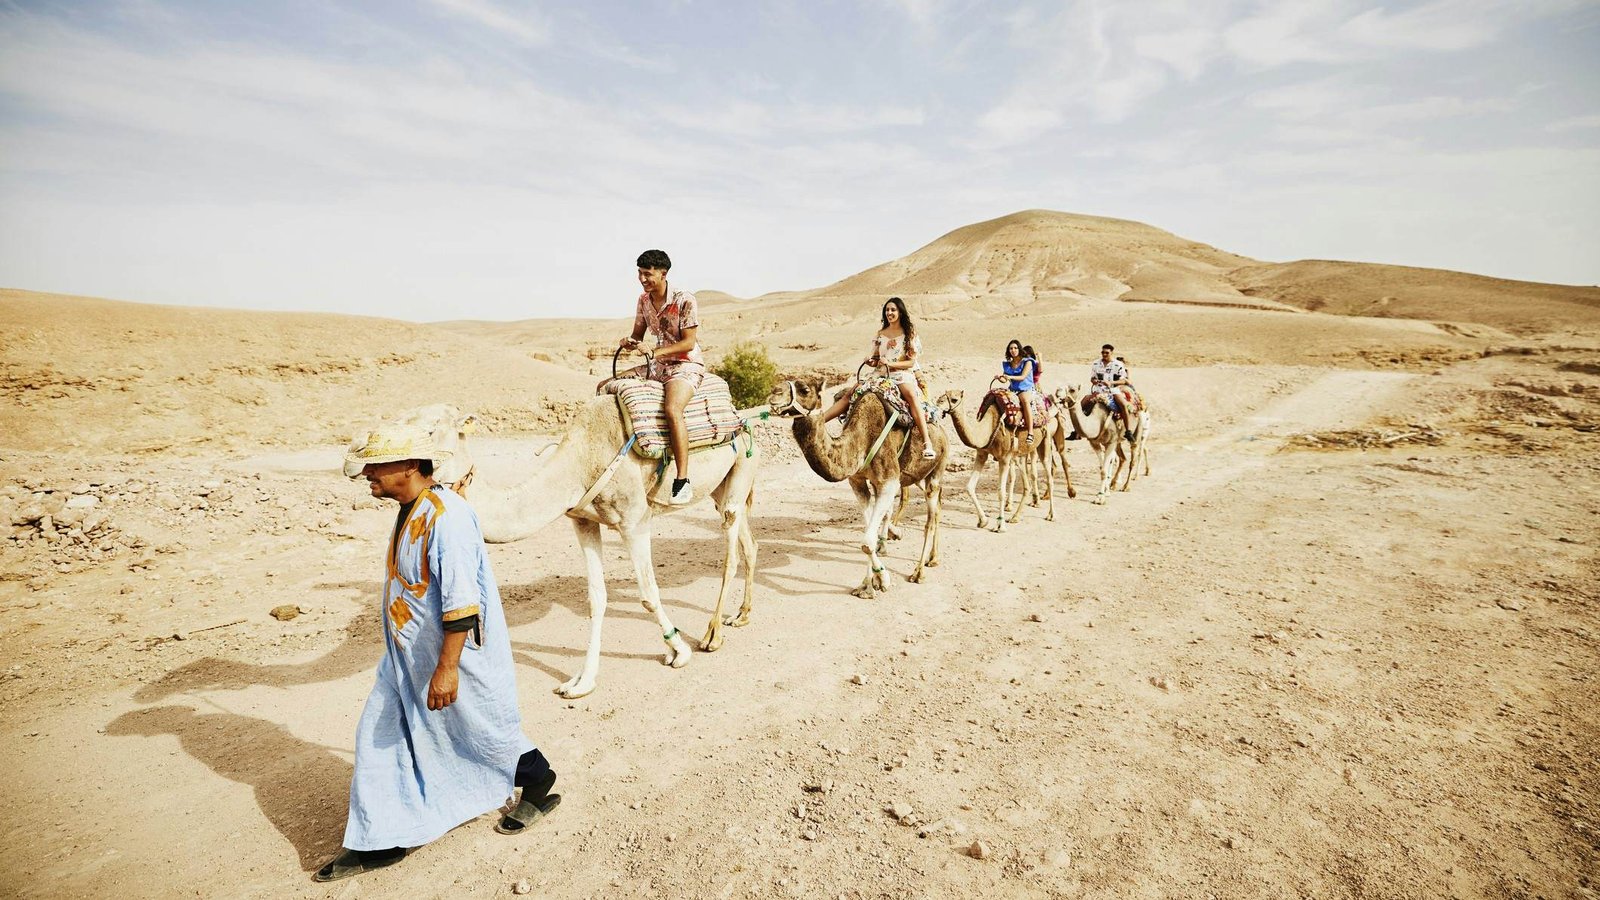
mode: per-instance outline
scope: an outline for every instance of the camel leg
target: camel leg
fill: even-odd
[[[590,635],[582,669],[579,674],[554,689],[555,693],[568,699],[576,699],[587,695],[594,690],[598,670],[602,628],[607,602],[601,547],[602,543],[600,525],[580,518],[572,521],[585,562],[587,586],[590,609]]]
[[[1072,499],[1076,497],[1076,491],[1071,481],[1070,472],[1070,466],[1066,456],[1065,441],[1063,440],[1062,445],[1058,450],[1059,459],[1067,490],[1067,496]]]
[[[1013,472],[1012,460],[1002,455],[997,461],[999,467],[998,476],[999,495],[998,499],[999,509],[993,531],[997,533],[1003,533],[1006,522],[1006,512],[1012,481]]]
[[[1039,461],[1043,469],[1044,475],[1044,481],[1042,493],[1042,499],[1048,500],[1053,498],[1053,484],[1052,445],[1053,431],[1040,443],[1037,453]]]
[[[864,507],[865,529],[862,549],[869,561],[869,571],[861,586],[853,594],[864,599],[870,599],[875,596],[875,591],[888,591],[889,583],[884,573],[884,567],[877,551],[877,542],[884,520],[892,511],[900,487],[898,479],[891,477],[884,485],[873,485],[873,490],[865,498],[866,502]]]
[[[919,558],[918,565],[908,580],[914,583],[922,583],[924,576],[924,568],[938,566],[937,555],[940,487],[935,477],[931,476],[923,484],[927,508],[923,546]]]
[[[977,528],[982,529],[987,525],[987,516],[975,488],[979,480],[982,471],[988,460],[988,454],[980,450],[976,455],[976,460],[973,470],[966,483],[965,491],[974,504],[978,514]]]
[[[721,630],[723,626],[722,609],[730,587],[736,576],[739,557],[740,538],[744,528],[744,509],[737,507],[722,511],[723,527],[725,538],[725,558],[723,574],[716,603],[708,623],[707,630],[700,647],[701,651],[714,652],[722,646],[724,638]]]
[[[893,515],[889,518],[886,530],[886,540],[898,540],[902,539],[902,534],[898,529],[905,510],[910,500],[910,493],[902,488],[899,495],[899,499]]]
[[[743,601],[737,614],[724,620],[725,625],[731,627],[742,627],[748,624],[753,600],[754,579],[758,549],[758,544],[754,538],[750,523],[753,506],[753,489],[746,501],[745,513],[741,520],[739,536],[745,563],[745,580]]]
[[[692,652],[680,633],[670,620],[661,601],[655,576],[651,548],[651,525],[647,520],[639,525],[619,527],[634,568],[641,595],[641,601],[645,609],[655,614],[666,648],[663,663],[676,668],[688,664]]]
[[[1003,520],[1013,524],[1019,521],[1022,510],[1030,495],[1034,497],[1036,506],[1037,485],[1032,466],[1032,452],[1026,450],[1019,456],[1013,457],[1011,461],[1011,476],[1008,482],[1007,496],[1011,502],[1011,515]]]
[[[1107,445],[1102,445],[1095,448],[1099,459],[1100,477],[1100,483],[1098,493],[1094,501],[1097,505],[1104,505],[1107,501],[1111,478],[1113,477],[1111,448]]]

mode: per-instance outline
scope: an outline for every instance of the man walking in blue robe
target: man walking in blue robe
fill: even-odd
[[[497,585],[491,571],[476,514],[463,498],[433,482],[433,465],[447,457],[420,427],[393,425],[374,430],[345,459],[345,475],[367,478],[373,496],[398,501],[400,510],[389,545],[380,613],[386,650],[358,726],[355,765],[342,852],[314,875],[316,881],[333,881],[398,862],[410,848],[431,842],[456,826],[502,805],[515,787],[522,787],[520,803],[495,826],[500,832],[514,835],[557,807],[561,796],[549,793],[556,777],[545,758],[522,733],[512,657]]]

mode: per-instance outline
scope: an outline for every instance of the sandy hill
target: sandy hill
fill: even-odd
[[[1341,315],[1402,318],[1483,324],[1515,334],[1554,332],[1600,324],[1600,288],[1557,285],[1501,279],[1444,270],[1340,261],[1306,260],[1289,263],[1245,266],[1230,273],[1229,280],[1243,293],[1309,310]]]
[[[1232,269],[1257,262],[1138,222],[1042,210],[1029,210],[956,229],[908,255],[805,294],[811,298],[888,294],[962,300],[995,297],[1026,304],[1048,293],[1113,301],[1118,298],[1193,301],[1278,308],[1278,302],[1249,297],[1234,289],[1225,276]]]
[[[142,304],[0,289],[0,327],[8,337],[0,363],[0,422],[8,447],[32,450],[128,452],[269,445],[321,446],[341,440],[376,415],[429,402],[452,402],[480,410],[489,421],[525,428],[538,426],[572,399],[592,392],[593,380],[510,348],[476,341],[433,326],[354,316],[249,312]]]

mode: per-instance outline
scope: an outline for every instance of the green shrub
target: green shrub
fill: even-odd
[[[769,358],[765,344],[746,342],[735,346],[712,371],[727,381],[735,407],[743,409],[766,403],[778,373],[777,365]]]

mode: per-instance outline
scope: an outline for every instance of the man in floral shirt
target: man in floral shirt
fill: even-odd
[[[634,377],[649,377],[662,384],[670,450],[676,471],[669,502],[675,505],[687,504],[694,498],[688,477],[688,444],[683,412],[706,372],[697,343],[698,319],[697,300],[691,292],[669,290],[667,278],[672,262],[664,251],[653,249],[644,252],[637,258],[638,278],[644,290],[637,300],[635,320],[631,335],[619,342],[624,349],[638,348],[647,332],[655,336],[655,347],[644,350],[651,359],[651,365],[634,369],[628,374]]]

